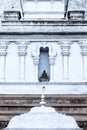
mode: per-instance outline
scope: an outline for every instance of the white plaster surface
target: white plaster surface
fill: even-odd
[[[67,67],[69,67],[65,69],[68,69],[69,73],[69,82],[83,82],[83,62],[82,58],[80,45],[76,44],[78,43],[73,43],[71,46],[70,51],[70,55],[68,57],[68,62],[69,62]],[[9,45],[8,46],[7,54],[6,58],[5,73],[5,81],[8,82],[19,82],[19,63],[18,46],[15,44],[11,44]],[[25,62],[20,61],[26,65],[21,65],[22,68],[22,66],[26,67],[22,69],[25,69],[25,74],[24,72],[25,78],[25,82],[35,82],[34,79],[34,64],[32,55],[32,51],[36,50],[39,45],[42,47],[43,47],[43,46],[42,42],[34,42],[33,44],[33,42],[29,45],[28,46],[27,51],[26,49],[27,55],[25,57]],[[54,82],[63,82],[63,61],[61,53],[61,45],[57,45],[56,43],[50,43],[50,44],[52,48],[57,54],[57,56],[55,58],[55,62],[53,66],[54,66],[53,70],[54,76]],[[36,74],[37,76],[38,78],[38,73]],[[48,44],[45,45],[48,47]],[[39,51],[38,49],[37,51]],[[22,74],[23,76],[23,73]]]
[[[19,128],[20,130],[24,128],[29,128],[27,129],[33,128],[38,129],[36,128],[45,129],[43,128],[47,129],[46,128],[52,129],[51,128],[53,129],[58,128],[56,129],[61,128],[65,128],[70,129],[68,128],[75,130],[77,128],[79,129],[77,130],[81,130],[80,129],[77,124],[73,117],[64,115],[65,114],[57,113],[54,108],[50,107],[40,106],[42,107],[33,107],[30,111],[30,112],[23,114],[19,115],[21,116],[16,116],[11,119],[7,127],[7,129],[10,129]]]
[[[87,86],[86,84],[76,83],[70,83],[72,84],[64,83],[54,83],[46,84],[48,83],[43,84],[33,83],[6,83],[2,84],[1,82],[0,87],[0,94],[41,94],[42,90],[42,87],[45,86],[45,94],[87,94]]]
[[[71,46],[69,51],[70,53],[70,55],[68,57],[68,68],[67,68],[69,72],[69,79],[68,81],[64,81],[63,78],[63,61],[61,53],[61,45],[56,43],[49,43],[51,46],[52,50],[54,50],[57,54],[55,58],[55,62],[53,65],[53,72],[52,72],[54,75],[53,81],[46,82],[40,83],[39,81],[35,81],[34,64],[32,55],[32,51],[33,51],[36,49],[38,52],[37,47],[39,50],[38,46],[43,47],[43,42],[32,42],[32,43],[28,45],[27,50],[26,49],[27,54],[25,57],[25,62],[23,62],[21,63],[26,65],[23,65],[23,69],[25,69],[24,76],[25,74],[25,81],[20,81],[19,76],[20,71],[19,70],[19,60],[18,49],[18,45],[13,43],[9,44],[8,46],[6,58],[5,69],[5,78],[3,82],[1,78],[0,81],[0,94],[37,94],[41,93],[41,87],[44,85],[46,88],[46,93],[51,94],[86,94],[87,92],[87,83],[86,78],[84,82],[83,69],[84,69],[83,64],[83,57],[81,53],[82,49],[81,51],[80,45],[74,42]],[[37,69],[36,73],[38,79],[38,70]],[[49,46],[47,42],[45,46]],[[36,68],[38,69],[38,67]],[[23,73],[22,74],[23,76]]]
[[[3,75],[4,73],[3,80],[0,77],[0,94],[16,94],[14,93],[23,94],[31,93],[37,94],[41,92],[41,86],[45,83],[46,89],[46,93],[65,94],[79,94],[87,93],[87,80],[86,75],[87,77],[87,71],[85,71],[86,65],[86,60],[84,61],[83,62],[83,57],[81,53],[82,51],[79,42],[82,42],[82,44],[87,43],[87,40],[86,35],[77,35],[77,33],[86,33],[87,31],[87,21],[83,22],[84,21],[70,21],[64,20],[66,21],[54,19],[54,21],[50,21],[48,18],[48,20],[43,22],[43,19],[37,19],[33,21],[31,20],[27,21],[22,19],[23,20],[17,21],[2,21],[2,25],[0,28],[0,33],[2,34],[6,33],[8,34],[6,35],[1,35],[0,40],[0,44],[1,46],[1,41],[5,41],[8,46],[7,51],[6,49],[7,55],[4,57],[3,55],[2,59],[6,58],[5,59],[5,65],[4,62],[4,61],[0,59],[0,62],[3,62],[2,65],[3,67],[0,67],[0,72],[3,70],[1,68],[4,68]],[[52,50],[48,56],[52,55],[53,50],[56,54],[55,58],[53,57],[52,57],[55,61],[51,68],[50,73],[53,77],[52,81],[47,82],[42,84],[37,80],[35,80],[35,76],[38,80],[38,65],[36,68],[34,63],[33,61],[32,52],[35,51],[39,52],[39,50],[38,46],[43,47],[49,47],[50,45],[51,50]],[[19,60],[20,59],[18,53],[18,44],[22,45],[21,41],[24,41],[24,44],[26,44],[25,40],[26,41],[28,41],[27,45],[27,49],[25,51],[26,55]],[[70,46],[69,52],[70,53],[67,57],[67,59],[63,61],[63,57],[61,53],[61,45],[66,43],[64,42],[66,42],[67,46]],[[16,7],[19,8],[19,2],[16,3],[16,0],[12,1],[13,0],[9,0],[7,4],[3,6],[9,7],[10,10],[11,6],[13,10],[16,10]],[[68,81],[64,81],[63,76],[64,78],[64,74],[63,71],[67,73]],[[61,9],[63,12],[64,6],[64,4],[60,3],[60,7],[58,11]],[[6,0],[4,1],[0,0],[0,7],[5,1],[6,3]],[[26,10],[24,11],[29,11],[27,6],[28,6],[25,2],[25,6]],[[66,35],[67,32],[69,34],[69,32],[73,33],[75,35],[70,35]],[[24,79],[22,82],[19,77],[23,77]],[[21,66],[21,70],[23,70],[21,74],[20,71],[20,64]],[[43,33],[47,33],[47,35],[40,35]],[[61,31],[65,35],[60,35]],[[31,33],[35,33],[35,35],[30,35]],[[20,35],[15,35],[13,34],[17,33]],[[54,33],[58,33],[58,35],[54,35],[54,34]],[[11,41],[8,45],[7,41]],[[55,5],[56,10],[58,5]],[[43,12],[44,9],[40,7],[41,8]],[[53,35],[51,35],[48,33],[52,33]],[[15,43],[16,40],[19,43]],[[69,42],[72,42],[71,46]],[[67,49],[65,49],[65,50],[67,54]],[[50,8],[45,8],[49,10]],[[81,4],[81,0],[80,1],[80,6]],[[87,59],[86,56],[84,59]],[[84,78],[84,74],[85,76],[85,81]],[[54,41],[59,41],[59,44],[58,42]],[[1,48],[1,52],[2,54],[2,50]],[[1,73],[1,77],[2,77],[2,73]],[[3,8],[0,9],[3,10]],[[78,0],[76,1],[79,2]],[[25,34],[27,35],[22,35]],[[38,56],[39,57],[40,53]],[[35,68],[37,69],[36,71]],[[71,84],[66,84],[69,83]]]

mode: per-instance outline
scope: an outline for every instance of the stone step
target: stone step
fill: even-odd
[[[13,114],[19,114],[24,113],[29,111],[21,111],[23,110],[19,111],[21,110],[17,111],[16,110],[14,111],[0,111],[0,115]],[[87,116],[87,112],[82,112],[78,111],[80,112],[76,111],[72,111],[74,112],[70,111],[66,112],[67,111],[62,111],[62,113],[70,114],[74,114],[79,115],[77,114],[82,115],[83,115]],[[60,113],[61,113],[61,111],[57,111]]]
[[[4,115],[2,116],[9,115],[15,115],[25,113],[27,111],[20,111],[22,112],[18,111],[0,111],[0,116]]]
[[[14,104],[10,104],[12,103],[7,104],[3,103],[4,104],[0,104],[0,107],[28,107],[41,106],[38,104],[25,104],[27,103],[23,104],[25,103],[21,104],[18,103]],[[87,107],[87,104],[47,104],[47,106],[58,107]]]
[[[13,100],[18,99],[16,100],[20,99],[24,99],[29,100],[27,99],[32,99],[32,96],[35,100],[36,98],[40,99],[41,95],[41,94],[36,95],[38,94],[0,94],[0,100],[5,99],[10,99],[8,100],[15,99]],[[56,98],[63,99],[81,99],[79,98],[83,99],[87,98],[87,94],[47,94],[49,95],[45,94],[45,98],[52,98],[52,99]]]
[[[82,95],[78,94],[80,95],[45,95],[46,97],[47,106],[51,106],[55,108],[58,112],[61,112],[68,115],[72,115],[78,122],[80,126],[86,126],[87,124],[87,95]],[[28,112],[30,109],[31,108],[35,106],[39,106],[40,101],[41,99],[40,100],[41,95],[16,95],[12,94],[14,95],[0,95],[0,122],[3,124],[3,121],[6,126],[6,124],[13,116],[18,115],[22,113]],[[3,127],[5,125],[1,126]]]

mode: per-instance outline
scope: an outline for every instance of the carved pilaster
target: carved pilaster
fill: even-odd
[[[87,44],[86,43],[82,43],[80,46],[81,48],[81,52],[83,60],[83,81],[86,81],[87,83]]]
[[[18,45],[18,52],[19,56],[26,56],[27,55],[26,48],[27,50],[27,45]]]
[[[5,42],[0,42],[0,81],[5,81],[5,72],[6,62],[6,58],[8,45],[5,44]]]
[[[62,44],[61,47],[61,51],[63,62],[62,60],[63,68],[63,81],[69,81],[69,61],[70,49],[70,45],[66,43],[64,44]]]
[[[69,56],[70,54],[70,45],[66,44],[65,46],[64,43],[61,47],[62,52],[61,50],[62,57],[63,56]]]
[[[54,80],[54,69],[55,59],[57,55],[55,51],[51,51],[53,52],[50,52],[49,57],[50,69],[50,82],[53,82]]]
[[[26,50],[27,52],[27,45],[23,43],[24,44],[20,44],[19,43],[18,48],[19,62],[19,80],[21,81],[25,81],[25,58],[27,54]]]
[[[34,65],[34,81],[37,82],[38,82],[38,68],[39,60],[40,56],[39,58],[39,54],[36,50],[32,52],[32,54]]]
[[[87,56],[87,44],[84,44],[84,43],[80,46],[81,48],[81,52],[82,56]]]

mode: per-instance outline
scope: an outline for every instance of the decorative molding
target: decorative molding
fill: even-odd
[[[54,65],[55,63],[55,59],[57,55],[56,51],[51,51],[49,55],[49,59],[50,65]]]
[[[81,51],[82,56],[87,56],[87,44],[85,43],[84,43],[80,45],[82,52]]]
[[[36,50],[33,50],[31,54],[32,58],[33,56],[34,68],[34,82],[38,82],[38,70],[39,58],[40,58],[39,55],[37,48]]]
[[[3,82],[5,81],[5,72],[6,62],[6,58],[8,45],[6,45],[6,42],[0,42],[0,64],[1,62],[0,67],[0,81]]]
[[[87,42],[85,41],[81,42],[79,42],[79,44],[81,48],[81,53],[83,61],[83,82],[87,82]]]
[[[15,43],[17,45],[30,45],[31,43],[31,41],[26,40],[26,39],[22,41],[21,40],[20,38],[19,40],[15,41],[10,41],[8,42]]]
[[[9,44],[7,43],[9,42],[0,42],[0,56],[6,56],[7,54],[7,49]]]
[[[39,44],[33,52],[32,50],[32,55],[34,63],[35,67],[34,65],[35,71],[35,79],[37,83],[38,79],[38,68],[39,60],[40,56],[39,58],[40,54],[40,49],[41,47],[45,48],[48,47],[49,49],[49,56],[50,70],[50,82],[54,81],[53,78],[54,73],[53,75],[54,71],[53,73],[54,70],[53,67],[55,63],[55,58],[57,55],[57,54],[54,49],[52,45],[53,44],[49,44],[52,42],[39,42]]]
[[[26,49],[27,51],[27,45],[18,45],[18,51],[19,49],[18,55],[21,56],[26,56],[27,54]]]
[[[0,56],[6,56],[7,54],[7,50],[8,46],[6,45],[0,45]]]
[[[18,43],[18,48],[19,62],[19,81],[23,82],[22,81],[24,82],[25,80],[25,65],[26,61],[25,63],[25,57],[27,54],[26,50],[27,52],[27,46],[24,42],[19,44]]]
[[[62,60],[63,72],[63,80],[64,82],[68,82],[69,80],[69,60],[70,50],[70,46],[74,43],[72,41],[68,42],[67,41],[63,42],[63,44],[61,46],[61,52],[62,58],[63,62]]]
[[[41,42],[39,42],[39,44],[36,49],[37,49],[39,54],[40,54],[40,49],[41,47],[45,48],[48,47],[49,49],[49,55],[51,53],[52,49],[53,49],[51,44],[50,43],[52,42],[43,41]]]
[[[37,65],[39,64],[39,54],[37,50],[33,50],[31,54],[33,58],[34,64]]]
[[[68,45],[63,45],[65,44],[61,45],[61,47],[62,53],[61,51],[62,56],[69,56],[70,54],[69,50],[70,52],[70,45],[66,44]]]
[[[21,56],[26,56],[27,54],[26,49],[27,51],[27,43],[25,42],[15,42],[18,46],[18,55]]]

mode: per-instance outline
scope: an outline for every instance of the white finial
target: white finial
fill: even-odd
[[[41,102],[40,103],[41,107],[44,106],[46,106],[45,98],[44,94],[45,86],[43,86],[42,89]]]

